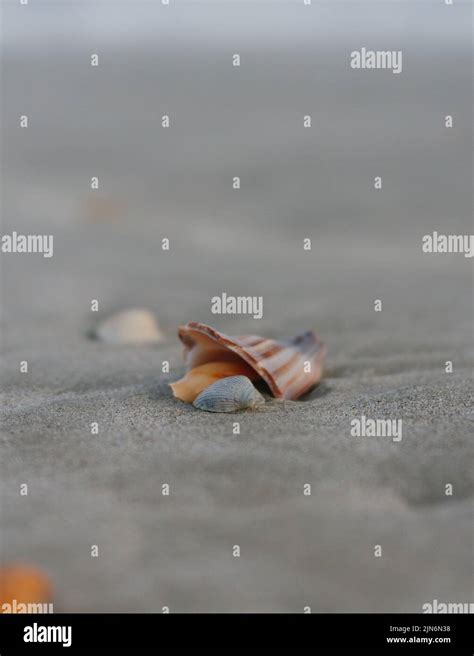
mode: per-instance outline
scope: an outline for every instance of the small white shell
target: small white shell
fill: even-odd
[[[255,407],[265,403],[263,396],[257,391],[250,380],[245,376],[240,375],[223,378],[217,381],[208,387],[197,396],[192,405],[199,409],[210,412],[235,412],[242,409]]]
[[[113,315],[102,321],[95,329],[95,336],[102,341],[115,344],[138,344],[157,343],[162,341],[163,337],[156,320],[154,316],[150,311],[143,309],[128,309]]]

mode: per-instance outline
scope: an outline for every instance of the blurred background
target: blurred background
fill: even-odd
[[[48,1],[2,2],[2,233],[54,234],[54,257],[2,255],[3,436],[2,441],[2,551],[5,562],[16,558],[42,566],[53,578],[58,610],[88,611],[211,611],[300,612],[306,604],[315,611],[417,611],[430,600],[472,601],[472,581],[466,574],[472,548],[472,314],[472,261],[460,255],[423,255],[421,248],[423,234],[472,234],[472,8],[469,2],[318,1],[186,2]],[[183,373],[175,327],[189,320],[207,322],[229,333],[256,333],[278,337],[314,327],[329,347],[326,381],[302,403],[271,404],[263,415],[242,417],[242,438],[231,437],[232,418],[202,415],[172,399],[166,384]],[[88,339],[89,328],[114,310],[137,306],[153,310],[167,338],[159,347],[111,347]],[[350,419],[362,415],[404,419],[404,438],[400,446],[380,439],[354,442],[349,433]],[[222,294],[264,296],[264,319],[211,315],[210,298]],[[350,52],[363,48],[403,52],[403,72],[350,69]],[[386,559],[373,559],[374,544],[384,544]],[[230,554],[233,544],[243,544],[240,562]],[[306,481],[314,486],[310,500],[301,495]],[[28,498],[18,496],[20,483],[29,482]],[[161,483],[171,484],[170,499],[161,497]],[[100,422],[100,436],[90,436],[91,421]],[[99,299],[99,318],[90,311],[91,299]],[[100,559],[89,557],[92,544],[100,545]],[[161,374],[162,360],[171,361],[171,374]],[[18,372],[22,360],[30,362],[28,375]],[[454,374],[445,374],[445,361],[454,361]],[[454,497],[445,496],[445,483],[454,484]],[[374,313],[374,299],[382,299],[383,311]],[[382,190],[374,190],[374,177],[382,176]],[[303,116],[311,115],[312,128],[303,128]],[[304,238],[312,239],[312,251],[303,251]],[[28,115],[28,128],[20,128],[20,115]],[[170,251],[161,250],[161,239],[170,239]],[[170,128],[161,127],[162,115],[170,116]],[[444,127],[447,114],[453,115],[453,128]],[[99,67],[91,67],[91,54],[98,54]],[[99,189],[91,189],[91,177],[99,177]]]

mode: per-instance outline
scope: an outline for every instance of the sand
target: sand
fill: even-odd
[[[472,260],[459,254],[424,255],[420,243],[427,232],[471,234],[472,138],[466,80],[470,70],[469,29],[461,15],[449,28],[458,38],[440,45],[433,26],[416,10],[387,7],[379,18],[389,31],[391,11],[409,12],[409,27],[401,40],[410,66],[399,76],[353,74],[345,65],[346,51],[371,34],[364,22],[356,40],[298,41],[294,15],[282,6],[275,20],[289,30],[281,48],[262,47],[257,27],[245,42],[245,57],[254,63],[229,76],[228,45],[206,39],[136,47],[106,44],[95,78],[84,62],[95,39],[60,46],[61,57],[34,42],[29,50],[7,49],[3,72],[6,95],[3,123],[3,233],[54,234],[54,257],[2,255],[2,336],[1,543],[2,561],[22,560],[42,567],[54,581],[56,611],[197,612],[304,612],[420,612],[425,602],[472,602],[473,505]],[[189,320],[203,321],[231,334],[257,333],[281,338],[312,327],[329,346],[324,382],[300,402],[271,400],[258,412],[229,415],[204,414],[172,398],[168,383],[184,373],[176,327]],[[113,311],[134,307],[145,307],[156,314],[166,340],[154,346],[113,346],[90,339],[89,329]],[[211,296],[222,293],[264,296],[264,318],[211,315]],[[403,420],[403,439],[351,436],[351,421],[362,416]],[[449,135],[441,124],[448,96],[457,126]],[[26,136],[16,118],[26,103],[32,118]],[[301,114],[313,113],[312,132],[302,130]],[[168,132],[156,124],[167,111],[173,119]],[[378,172],[385,179],[381,192],[372,188]],[[99,191],[88,188],[93,175],[100,176]],[[303,238],[312,238],[312,251],[302,251]],[[231,189],[234,175],[241,176],[242,189]],[[422,24],[426,38],[420,45],[415,35]],[[161,251],[161,239],[170,238],[170,252]],[[91,312],[91,300],[99,300],[99,313]],[[374,312],[374,300],[382,300],[382,312]],[[99,558],[91,557],[91,545],[98,545]],[[21,361],[28,361],[28,373],[20,373]],[[16,14],[7,19],[19,29]],[[171,372],[160,373],[166,359]]]

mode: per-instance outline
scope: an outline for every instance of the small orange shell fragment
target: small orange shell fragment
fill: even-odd
[[[242,360],[234,361],[208,362],[192,369],[182,379],[170,384],[175,397],[191,404],[201,392],[219,379],[226,377],[241,375],[246,376],[252,380],[260,378],[253,368],[248,365]]]
[[[52,597],[52,587],[49,580],[44,573],[35,567],[28,565],[22,565],[18,564],[0,568],[0,613],[3,604],[7,604],[12,605],[15,600],[18,604],[23,603],[46,603],[50,601]]]

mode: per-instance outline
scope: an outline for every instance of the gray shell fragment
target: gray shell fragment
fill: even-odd
[[[222,378],[208,387],[199,394],[194,401],[193,405],[198,409],[210,412],[233,412],[247,408],[252,408],[262,405],[266,402],[263,397],[255,388],[249,378],[240,375]]]

